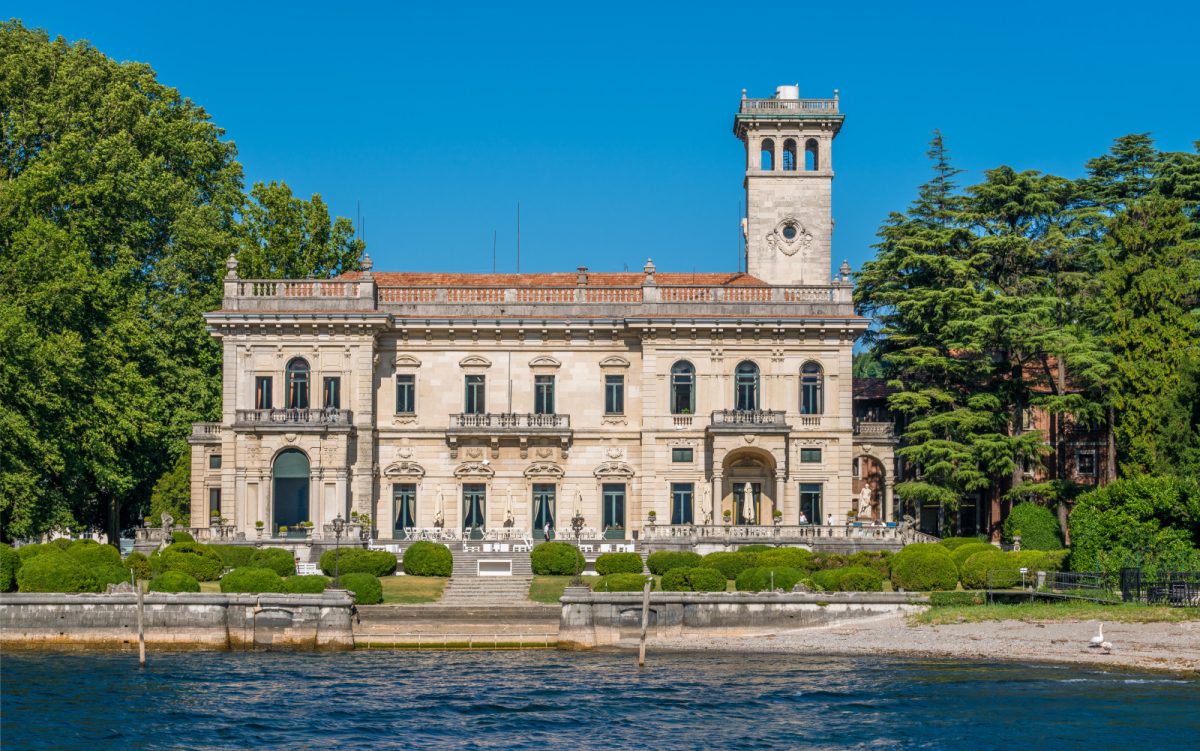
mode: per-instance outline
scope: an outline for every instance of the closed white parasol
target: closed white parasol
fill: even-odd
[[[753,489],[751,483],[747,482],[744,487],[743,499],[743,516],[748,523],[752,524],[756,523],[755,511],[753,499]]]

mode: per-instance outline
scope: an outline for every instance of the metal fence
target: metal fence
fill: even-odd
[[[1123,568],[1120,572],[1120,585],[1121,599],[1125,602],[1166,605],[1177,607],[1200,607],[1200,572],[1194,571],[1190,572],[1170,571],[1150,575],[1138,568]]]

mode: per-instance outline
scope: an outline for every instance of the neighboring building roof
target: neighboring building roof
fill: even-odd
[[[853,399],[860,400],[885,399],[897,390],[888,386],[886,379],[873,377],[854,377],[853,382]]]
[[[578,272],[513,274],[430,273],[422,272],[372,272],[376,285],[382,287],[424,286],[435,287],[574,287],[578,285]],[[691,273],[655,272],[654,278],[657,285],[706,286],[770,286],[765,282],[748,274],[737,272]],[[646,277],[645,272],[594,272],[588,271],[586,286],[601,287],[641,287]],[[360,279],[363,272],[349,272],[337,278],[348,280]]]

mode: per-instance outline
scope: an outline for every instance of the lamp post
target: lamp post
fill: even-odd
[[[335,536],[335,567],[334,588],[340,588],[340,538],[345,528],[345,521],[339,513],[332,522],[332,525]]]

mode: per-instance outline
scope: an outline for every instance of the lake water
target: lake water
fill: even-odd
[[[229,653],[151,653],[142,672],[131,655],[5,655],[0,663],[0,736],[4,749],[446,749],[967,749],[1119,749],[1131,751],[1200,749],[1200,681],[1069,667],[888,659],[650,653],[648,670],[637,671],[632,654],[533,652],[364,652],[335,654]]]

